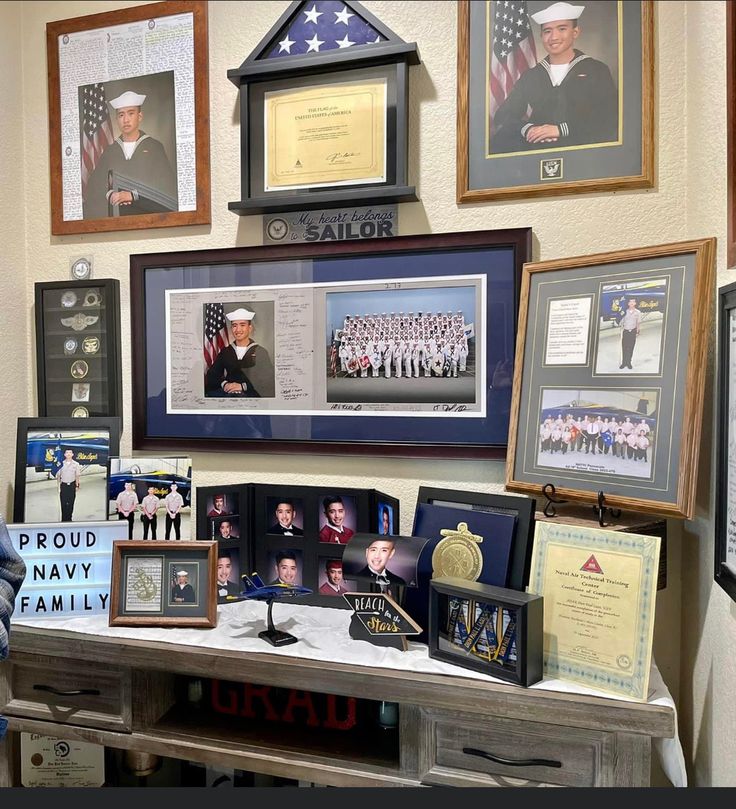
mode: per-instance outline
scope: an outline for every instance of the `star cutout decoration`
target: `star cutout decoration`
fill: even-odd
[[[312,9],[304,12],[306,16],[305,22],[312,22],[316,24],[318,23],[318,17],[322,15],[323,12],[317,11],[316,6],[317,5],[313,5]]]
[[[280,47],[279,48],[279,53],[285,52],[289,54],[291,47],[295,44],[295,40],[290,40],[287,33],[285,39],[278,43]]]
[[[349,41],[347,33],[343,40],[335,40],[340,49],[346,48],[356,43]]]
[[[349,24],[348,21],[350,17],[355,15],[347,11],[347,7],[343,7],[342,11],[338,12],[334,12],[336,17],[335,24],[339,23]]]
[[[319,52],[320,46],[325,42],[318,39],[316,33],[312,39],[313,40],[304,40],[308,46],[307,53],[314,51],[315,52]]]

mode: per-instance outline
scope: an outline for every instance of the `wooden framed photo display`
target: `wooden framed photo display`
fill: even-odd
[[[649,187],[654,183],[654,76],[653,1],[598,0],[581,5],[547,0],[519,0],[513,3],[491,0],[460,0],[458,13],[457,196],[458,203]]]
[[[379,454],[409,457],[503,458],[507,444],[520,268],[529,255],[531,230],[522,228],[341,242],[131,255],[133,362],[133,447],[148,451],[174,448],[241,451]]]
[[[216,626],[217,599],[215,585],[215,572],[217,556],[217,543],[213,541],[117,540],[113,544],[111,595],[109,626],[169,626],[210,628]]]
[[[46,31],[48,68],[51,205],[51,233],[58,235],[202,224],[210,223],[209,102],[207,0],[170,0],[162,2],[47,23]]]
[[[596,503],[602,491],[606,505],[674,517],[691,518],[694,511],[708,334],[714,287],[715,238],[529,264],[524,269],[505,485],[509,490],[534,493],[550,482],[561,498]]]
[[[720,312],[719,331],[718,402],[718,437],[716,441],[718,449],[716,507],[715,578],[719,585],[736,601],[736,283],[719,289],[719,308]]]

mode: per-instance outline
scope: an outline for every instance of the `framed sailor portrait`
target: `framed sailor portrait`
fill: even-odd
[[[207,1],[203,0],[173,0],[47,23],[46,31],[49,85],[49,118],[52,233],[58,235],[210,223],[210,199]]]
[[[715,238],[528,264],[524,269],[506,473],[506,489],[539,494],[550,483],[562,498],[594,503],[603,495],[607,506],[672,517],[691,518],[694,510],[708,333],[715,274]]]
[[[460,0],[458,14],[457,160],[457,199],[458,203],[648,187],[654,184],[654,102],[653,3],[615,0],[575,3],[541,0]]]
[[[131,256],[134,389],[134,448],[150,450],[176,447],[276,452],[365,453],[433,457],[503,457],[507,434],[520,269],[529,252],[529,229],[518,229],[377,239],[345,243],[289,245]]]

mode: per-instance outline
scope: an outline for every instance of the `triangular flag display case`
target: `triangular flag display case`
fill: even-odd
[[[415,188],[407,183],[409,65],[420,64],[416,43],[405,42],[360,4],[346,0],[298,0],[292,3],[241,65],[228,71],[228,78],[240,89],[241,143],[241,200],[229,203],[229,209],[240,215],[359,205],[375,205],[417,200]]]

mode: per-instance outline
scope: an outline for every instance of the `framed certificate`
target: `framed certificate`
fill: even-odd
[[[544,597],[544,672],[547,676],[579,682],[592,688],[646,702],[651,661],[660,538],[655,537],[547,522],[537,522],[528,591]]]
[[[416,45],[405,42],[359,3],[349,1],[341,4],[307,7],[299,2],[292,3],[241,66],[227,74],[240,91],[242,155],[241,174],[241,200],[229,203],[229,208],[240,215],[417,200],[414,187],[408,184],[407,159],[409,66],[420,63]]]
[[[719,307],[720,311],[719,332],[718,417],[719,436],[717,442],[718,448],[716,510],[715,579],[732,599],[736,601],[736,283],[719,289]]]
[[[699,240],[525,265],[523,279],[506,477],[507,489],[529,493],[540,492],[546,484],[553,484],[562,498],[596,503],[601,492],[607,505],[674,517],[689,518],[693,515],[702,412],[708,326],[714,282],[715,239]]]
[[[503,457],[508,430],[519,274],[529,250],[529,229],[364,240],[359,242],[274,246],[131,256],[135,448],[151,451],[175,447],[188,452],[196,447],[274,452],[348,453],[435,457]]]
[[[47,23],[46,33],[48,66],[51,206],[51,233],[61,235],[210,223],[209,102],[207,0],[171,0]]]

